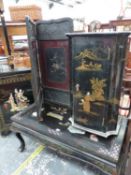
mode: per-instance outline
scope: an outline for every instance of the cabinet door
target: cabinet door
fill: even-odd
[[[119,101],[121,89],[122,75],[124,63],[127,37],[127,34],[90,34],[85,35],[85,34],[77,35],[71,35],[72,61],[72,66],[73,104],[73,116],[74,126],[99,135],[106,137],[111,134],[116,134],[118,131],[119,121],[118,123],[119,117],[118,111],[119,105]]]
[[[39,92],[40,84],[40,77],[39,68],[38,64],[39,66],[38,59],[39,61],[38,56],[38,48],[37,41],[36,36],[37,38],[36,31],[36,26],[34,22],[33,24],[33,20],[32,22],[27,16],[26,20],[27,30],[28,37],[29,49],[31,62],[32,68],[32,84],[33,94],[36,101]]]

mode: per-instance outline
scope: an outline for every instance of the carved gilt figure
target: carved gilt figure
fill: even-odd
[[[15,102],[14,98],[12,94],[13,93],[11,93],[7,102],[11,105],[11,110],[12,112],[19,111],[19,109],[16,103]]]
[[[27,97],[24,96],[24,90],[23,92],[20,88],[19,92],[16,88],[15,91],[15,97],[18,107],[21,109],[28,106],[28,102],[29,102],[27,98]]]
[[[11,105],[11,111],[14,112],[19,111],[23,109],[28,106],[28,103],[29,101],[27,97],[25,97],[23,93],[25,92],[20,89],[19,92],[16,88],[14,91],[14,97],[12,93],[11,93],[7,102],[8,103]]]

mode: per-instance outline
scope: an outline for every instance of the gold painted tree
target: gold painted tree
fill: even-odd
[[[92,97],[94,100],[98,100],[101,101],[105,100],[104,96],[104,92],[103,88],[107,85],[105,83],[106,79],[99,80],[98,78],[93,78],[90,80],[92,87]]]

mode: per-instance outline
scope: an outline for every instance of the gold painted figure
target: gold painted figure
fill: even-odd
[[[92,94],[89,93],[91,92],[87,92],[87,93],[81,101],[83,106],[83,111],[86,112],[91,112],[91,106],[90,102],[92,101],[96,101],[96,100],[100,101],[104,101],[105,100],[104,96],[104,92],[103,88],[106,86],[105,82],[106,80],[105,79],[99,80],[98,78],[94,78],[89,81],[91,81],[92,89]]]
[[[87,92],[87,93],[84,98],[83,100],[82,98],[83,108],[84,112],[90,112],[90,102],[94,100],[93,99],[91,95],[90,96],[90,92]]]

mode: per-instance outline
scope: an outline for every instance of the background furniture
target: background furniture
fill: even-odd
[[[14,50],[12,36],[17,35],[27,35],[25,22],[6,22],[6,26],[8,33],[9,42],[11,47],[11,51],[13,52]],[[8,52],[6,44],[5,37],[2,30],[2,25],[0,22],[0,37],[2,41],[3,46],[4,45],[5,54],[7,57],[8,53]]]
[[[0,68],[0,133],[4,135],[4,134],[8,133],[9,130],[10,132],[11,116],[18,112],[17,110],[13,111],[12,112],[12,107],[10,103],[9,102],[9,98],[12,93],[13,97],[15,94],[15,89],[21,90],[20,89],[24,90],[24,95],[27,96],[30,101],[30,103],[33,103],[33,98],[31,84],[31,73],[30,69],[16,69],[12,70],[8,65],[5,65],[1,63]]]

